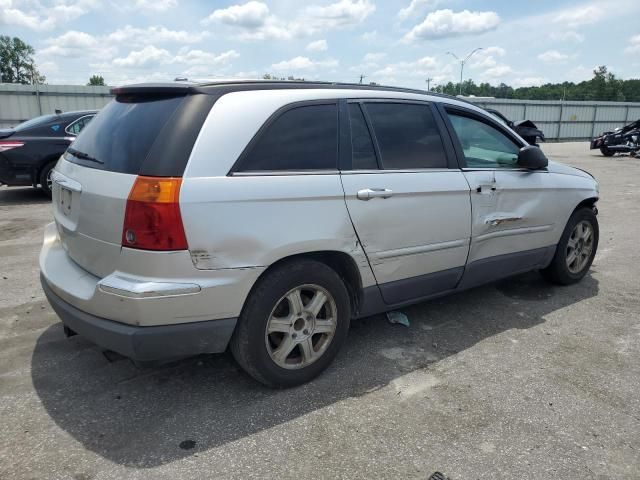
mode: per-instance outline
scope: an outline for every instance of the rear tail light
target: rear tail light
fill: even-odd
[[[138,176],[132,188],[127,201],[122,236],[122,245],[131,248],[162,251],[175,250],[186,250],[188,247],[180,213],[179,202],[179,195],[182,178],[175,178]]]
[[[4,152],[15,148],[22,147],[24,144],[24,142],[16,141],[0,141],[0,152]]]

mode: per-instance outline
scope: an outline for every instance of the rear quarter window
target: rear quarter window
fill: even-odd
[[[243,155],[236,170],[245,172],[256,171],[288,171],[337,169],[338,135],[337,104],[320,104],[295,107],[287,110],[265,125],[257,135],[256,139],[249,144],[247,153]]]

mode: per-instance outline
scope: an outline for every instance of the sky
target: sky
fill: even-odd
[[[462,78],[496,85],[503,82],[513,86],[540,85],[547,82],[580,81],[591,78],[594,66],[605,65],[621,78],[640,78],[640,0],[577,1],[573,0],[450,0],[253,0],[249,1],[121,0],[0,0],[0,34],[19,37],[36,48],[36,63],[50,84],[86,84],[92,74],[102,75],[109,85],[153,81],[165,81],[184,76],[190,79],[239,78],[260,78],[264,73],[316,80],[359,82],[362,74],[365,82],[420,88],[459,80],[460,64],[448,51],[463,59],[476,48],[482,47],[465,64]]]

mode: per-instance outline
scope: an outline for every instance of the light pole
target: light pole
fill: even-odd
[[[460,61],[460,81],[459,94],[462,95],[463,70],[466,63],[476,52],[483,49],[482,47],[478,47],[470,52],[466,57],[462,60],[452,52],[446,52],[447,54],[453,56],[459,63]]]

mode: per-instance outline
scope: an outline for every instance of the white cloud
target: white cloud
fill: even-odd
[[[640,34],[632,36],[629,40],[629,46],[625,48],[625,53],[632,54],[640,54]]]
[[[440,67],[440,63],[433,57],[426,56],[412,62],[399,62],[388,64],[383,68],[373,72],[372,76],[381,77],[391,77],[411,75],[416,76],[424,76],[437,71]]]
[[[542,61],[548,63],[552,63],[561,62],[569,58],[569,56],[560,52],[556,50],[548,50],[538,55],[537,58]]]
[[[178,43],[196,43],[201,41],[210,34],[207,32],[200,32],[194,33],[181,30],[177,31],[168,29],[163,26],[150,26],[146,28],[138,28],[130,25],[125,26],[106,35],[105,42],[126,43],[129,45],[137,45],[154,44],[167,42]]]
[[[524,77],[522,78],[516,78],[510,83],[514,87],[540,86],[549,82],[545,77]]]
[[[170,63],[173,56],[165,49],[160,49],[151,45],[149,45],[139,50],[132,51],[125,57],[120,57],[113,60],[113,65],[120,67],[137,67]]]
[[[325,51],[328,49],[328,45],[326,40],[325,39],[321,39],[321,40],[314,41],[309,43],[306,47],[307,52],[308,51]]]
[[[558,12],[555,16],[553,20],[556,23],[560,23],[564,26],[568,27],[572,29],[584,25],[592,24],[596,23],[602,19],[604,11],[601,7],[594,5],[589,5],[587,6],[578,6]]]
[[[435,8],[438,4],[442,3],[442,0],[411,0],[410,4],[406,7],[399,10],[397,15],[399,19],[404,21],[417,14],[428,9]]]
[[[201,50],[190,50],[186,48],[181,49],[176,55],[171,54],[168,50],[149,45],[139,50],[134,50],[124,57],[115,58],[112,62],[114,66],[121,67],[140,67],[154,65],[183,64],[194,66],[202,66],[209,67],[213,65],[228,64],[231,60],[239,57],[239,54],[234,50],[230,50],[219,54],[215,54]]]
[[[269,8],[265,3],[253,0],[241,5],[232,5],[223,9],[218,9],[202,21],[206,24],[216,22],[253,29],[264,25],[269,17]]]
[[[486,69],[489,68],[496,67],[499,63],[496,57],[504,57],[506,54],[506,50],[501,47],[493,46],[477,51],[472,58],[471,68],[482,68]]]
[[[582,43],[584,40],[584,35],[572,30],[561,32],[554,32],[550,34],[550,39],[558,41],[569,41],[577,43]]]
[[[377,7],[368,0],[342,0],[326,6],[310,6],[306,8],[303,16],[311,23],[311,27],[316,29],[333,28],[340,28],[358,24],[363,22]]]
[[[177,0],[136,0],[133,6],[134,9],[149,12],[162,12],[170,9],[177,6]]]
[[[361,39],[366,42],[368,42],[372,41],[376,39],[379,33],[375,30],[372,31],[366,32],[361,35]]]
[[[500,64],[502,65],[497,65],[493,67],[489,68],[483,72],[482,77],[493,79],[499,78],[509,74],[513,72],[512,68],[508,65]]]
[[[28,12],[23,9],[18,8],[19,4],[11,0],[4,0],[0,10],[0,25],[7,25],[26,28],[38,31],[44,31],[52,29],[76,19],[86,14],[99,5],[97,0],[57,0],[53,6],[46,7],[37,1],[31,3],[26,3],[25,6],[30,7]]]
[[[366,63],[376,63],[381,61],[385,58],[386,58],[387,54],[383,52],[378,52],[376,53],[368,53],[363,57],[363,61]]]
[[[271,65],[271,69],[278,71],[288,71],[311,70],[318,68],[333,68],[338,66],[338,60],[330,59],[322,61],[314,61],[306,57],[298,56],[288,60],[282,61]]]
[[[57,37],[45,40],[46,47],[38,51],[38,58],[46,58],[52,56],[72,58],[93,57],[103,59],[112,57],[116,51],[114,47],[85,32],[71,30]]]
[[[213,54],[213,53],[200,50],[187,50],[185,49],[173,58],[172,63],[183,63],[191,65],[212,65],[225,64],[234,59],[240,56],[235,50],[231,50],[218,54]]]
[[[497,13],[491,11],[477,12],[472,12],[468,10],[457,12],[447,9],[429,13],[423,22],[415,26],[405,35],[404,40],[409,42],[418,40],[443,38],[479,34],[496,29],[500,22],[500,18]]]
[[[375,10],[375,6],[368,0],[343,0],[324,6],[313,5],[304,9],[299,16],[289,22],[270,13],[268,6],[262,2],[253,0],[243,4],[232,5],[226,8],[216,10],[201,22],[206,25],[214,23],[226,25],[240,29],[241,33],[235,37],[241,40],[260,40],[275,39],[286,40],[296,37],[307,36],[333,29],[345,28],[362,22]]]

